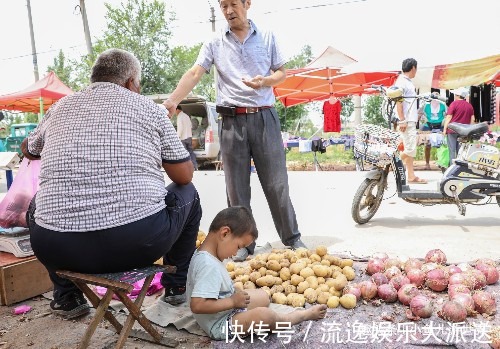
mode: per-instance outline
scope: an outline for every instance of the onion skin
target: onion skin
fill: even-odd
[[[410,309],[413,314],[421,318],[427,318],[431,317],[433,309],[431,300],[425,296],[421,295],[414,296],[410,303]]]
[[[407,273],[407,278],[409,279],[410,283],[416,285],[414,286],[420,287],[424,284],[425,280],[425,274],[422,270],[418,269],[413,269],[408,272]]]
[[[391,266],[391,267],[387,269],[384,273],[384,274],[390,281],[394,276],[398,275],[400,275],[402,274],[401,269],[395,266]]]
[[[461,284],[465,285],[466,277],[464,273],[457,273],[452,275],[451,275],[449,279],[449,285],[452,285]]]
[[[426,285],[426,286],[435,291],[439,292],[443,291],[447,288],[448,284],[449,277],[445,270],[441,269],[434,269],[427,273],[426,278],[427,278]]]
[[[490,293],[483,291],[476,291],[473,295],[474,306],[476,311],[481,314],[492,315],[496,313],[496,302],[494,298]]]
[[[397,275],[391,279],[389,283],[398,291],[403,285],[411,283],[409,278],[405,276],[401,275]]]
[[[440,266],[436,263],[430,262],[432,263],[425,263],[420,269],[426,273],[439,267]]]
[[[373,274],[370,280],[378,286],[379,286],[383,284],[388,284],[389,282],[388,278],[382,273],[380,272]]]
[[[484,259],[479,259],[475,261],[475,265],[482,264],[491,265],[489,266],[497,267],[498,265],[499,264],[495,261],[491,259],[487,258],[482,258]]]
[[[409,305],[412,299],[416,296],[420,294],[419,290],[418,289],[415,285],[411,284],[408,284],[401,287],[398,292],[398,298],[401,303],[405,305]]]
[[[499,273],[496,267],[492,266],[488,264],[477,264],[475,268],[483,273],[486,278],[486,284],[488,285],[492,285],[498,282],[499,278]]]
[[[435,249],[430,251],[426,254],[425,259],[426,263],[432,262],[434,263],[441,264],[445,264],[447,260],[446,256],[442,250],[438,249]]]
[[[372,275],[378,272],[383,272],[384,270],[384,262],[380,259],[370,259],[367,266],[366,272],[368,275]]]
[[[356,287],[352,285],[348,285],[344,288],[343,292],[343,295],[350,294],[354,295],[355,296],[357,301],[361,298],[361,291],[359,287]]]
[[[408,274],[409,271],[413,269],[421,269],[424,263],[423,262],[419,260],[414,258],[410,258],[405,264],[404,269],[407,274]]]
[[[474,287],[473,287],[475,290],[482,289],[486,286],[486,276],[480,271],[476,269],[474,269],[470,271],[471,275],[473,276],[475,280]]]
[[[451,265],[446,268],[446,269],[450,276],[454,274],[461,273],[462,271],[459,267],[454,265]]]
[[[454,301],[447,301],[443,306],[441,310],[438,314],[440,317],[447,321],[454,322],[462,322],[466,320],[467,314],[466,308],[458,302]]]
[[[384,301],[388,303],[392,303],[397,301],[398,299],[398,295],[397,291],[392,285],[388,284],[384,284],[378,287],[378,296]]]
[[[386,253],[382,252],[378,252],[378,253],[373,254],[371,258],[374,259],[379,259],[385,262],[385,261],[390,258],[389,257]]]
[[[374,298],[377,294],[378,289],[376,284],[370,281],[365,281],[360,284],[361,294],[362,298],[366,300],[368,300]]]
[[[455,295],[460,294],[466,294],[471,295],[471,292],[469,288],[462,284],[452,284],[454,285],[449,285],[448,290],[448,294],[450,299],[453,299]]]
[[[401,261],[397,258],[390,258],[392,259],[387,259],[384,264],[385,270],[386,270],[394,266],[401,270],[401,265],[402,265]]]
[[[473,299],[471,295],[463,293],[459,293],[450,299],[453,301],[460,303],[466,310],[468,316],[471,316],[475,314],[475,308]]]

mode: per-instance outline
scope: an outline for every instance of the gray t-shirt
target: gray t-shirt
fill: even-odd
[[[210,299],[221,299],[230,297],[234,294],[235,290],[229,275],[223,263],[206,251],[196,251],[191,260],[187,276],[186,291],[187,299],[190,301],[192,297],[196,297]],[[224,330],[227,317],[234,311],[232,309],[212,314],[192,314],[202,329],[212,338],[217,340],[221,340],[225,338]]]
[[[218,85],[217,104],[224,105],[246,107],[255,107],[270,106],[276,103],[272,87],[263,87],[259,89],[254,89],[245,85],[240,79],[244,78],[249,79],[258,75],[267,76],[282,67],[286,62],[272,31],[259,29],[250,19],[249,21],[251,28],[243,43],[239,41],[238,37],[231,31],[228,24],[211,39],[202,46],[196,64],[202,66],[208,73],[214,63],[219,75]]]

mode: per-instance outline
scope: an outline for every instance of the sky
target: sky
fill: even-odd
[[[401,60],[408,57],[415,57],[421,66],[450,63],[500,54],[500,23],[498,19],[500,0],[253,0],[248,15],[257,25],[261,24],[273,29],[287,58],[297,54],[305,44],[311,45],[315,56],[321,54],[326,47],[330,45],[356,59],[365,66],[370,66],[376,69],[399,69]],[[31,0],[31,4],[40,77],[44,76],[47,68],[61,48],[69,58],[77,58],[86,53],[86,48],[82,20],[78,10],[79,0]],[[34,82],[30,36],[26,0],[0,0],[0,94],[11,93],[22,89]],[[216,0],[164,0],[170,11],[175,11],[176,19],[172,24],[172,44],[190,46],[206,40],[211,35],[210,6],[215,7],[217,29],[225,23]],[[106,26],[104,1],[86,0],[91,38],[100,37]],[[119,6],[121,0],[107,0],[114,6]]]

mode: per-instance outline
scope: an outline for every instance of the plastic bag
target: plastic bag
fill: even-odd
[[[0,227],[6,228],[17,227],[27,227],[26,214],[31,200],[38,190],[39,186],[40,160],[31,160],[24,158],[21,164],[18,172],[13,181],[13,182],[6,195],[0,204]]]
[[[449,166],[450,157],[449,159],[449,150],[448,146],[444,145],[441,146],[441,147],[437,149],[437,159],[436,163],[441,167],[446,168]]]

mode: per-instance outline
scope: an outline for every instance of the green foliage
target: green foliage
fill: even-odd
[[[342,105],[341,112],[341,121],[344,125],[350,121],[350,118],[354,110],[354,103],[351,97],[340,100],[342,101],[341,102],[341,107]]]
[[[49,65],[47,68],[47,73],[52,72],[52,71],[58,76],[61,81],[69,87],[74,90],[79,90],[79,87],[71,77],[72,73],[72,68],[68,63],[62,50],[60,50],[58,56],[53,59],[53,65]]]
[[[368,97],[364,106],[363,105],[364,113],[364,118],[363,122],[376,125],[386,126],[387,122],[382,112],[382,108],[383,96],[371,96]]]
[[[14,113],[9,111],[3,110],[4,118],[0,123],[0,128],[3,128],[3,130],[0,130],[0,138],[4,138],[10,135],[11,124],[18,124],[27,122],[31,122],[32,115],[36,115],[34,116],[37,117],[37,115],[32,113]]]

